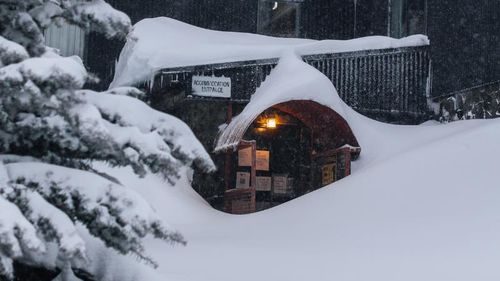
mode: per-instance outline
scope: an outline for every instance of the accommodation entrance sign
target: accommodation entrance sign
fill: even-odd
[[[231,98],[231,79],[227,77],[203,76],[192,76],[192,94],[196,96],[210,97],[223,98]]]

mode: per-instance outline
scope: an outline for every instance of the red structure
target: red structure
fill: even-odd
[[[350,162],[359,156],[361,149],[351,129],[345,119],[331,108],[310,100],[293,100],[277,104],[263,111],[254,118],[238,119],[235,124],[230,124],[220,136],[216,152],[226,152],[225,173],[224,211],[235,214],[246,214],[272,207],[334,182],[350,175]]]

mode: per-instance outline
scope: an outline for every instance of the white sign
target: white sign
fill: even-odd
[[[237,188],[249,188],[250,184],[250,173],[246,172],[237,172],[236,187]]]
[[[193,95],[206,97],[231,98],[231,79],[226,77],[204,76],[192,76],[192,87]]]
[[[271,177],[256,177],[256,190],[259,191],[271,191],[272,184],[272,180]]]
[[[238,152],[238,166],[246,166],[251,167],[253,158],[252,155],[252,147],[246,147],[248,148],[239,149]]]

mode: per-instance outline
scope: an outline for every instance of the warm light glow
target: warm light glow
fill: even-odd
[[[269,128],[276,128],[277,125],[276,120],[275,118],[268,118],[266,121],[266,127]]]

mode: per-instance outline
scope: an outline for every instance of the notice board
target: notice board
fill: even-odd
[[[247,167],[253,166],[252,165],[252,158],[253,160],[252,151],[252,147],[247,147],[238,150],[238,166]]]
[[[270,155],[269,151],[265,150],[257,150],[256,153],[256,170],[263,171],[269,171],[269,161]]]

